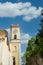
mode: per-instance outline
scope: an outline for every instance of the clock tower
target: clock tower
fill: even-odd
[[[13,65],[20,65],[20,50],[21,52],[20,47],[20,29],[19,25],[12,25],[10,28],[10,50],[12,54],[13,60]]]

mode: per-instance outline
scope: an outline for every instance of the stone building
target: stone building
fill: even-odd
[[[6,43],[8,47],[9,51],[10,49],[10,48],[8,40],[8,32],[7,31],[0,28],[0,43],[1,41]]]
[[[12,25],[10,28],[10,43],[8,40],[8,32],[6,30],[0,29],[0,41],[6,42],[7,46],[8,46],[8,50],[12,53],[13,61],[13,65],[20,65],[21,64],[21,60],[20,57],[21,59],[20,55],[21,57],[20,52],[21,52],[20,45],[20,29],[19,25]]]
[[[21,64],[20,61],[21,63],[20,55],[21,57],[20,52],[21,52],[20,47],[20,29],[19,25],[12,25],[10,28],[10,50],[13,56],[13,62],[14,60],[13,65],[20,65]]]

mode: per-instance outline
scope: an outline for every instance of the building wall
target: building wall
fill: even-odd
[[[15,59],[15,65],[20,65],[20,27],[16,25],[17,26],[13,25],[15,26],[11,26],[10,31],[10,37],[11,35],[10,44],[10,50],[12,54],[12,55]],[[14,35],[18,36],[16,37],[18,38],[14,39]]]
[[[19,65],[19,44],[14,43],[16,44],[12,43],[10,45],[10,49],[13,57],[15,57],[15,65]]]

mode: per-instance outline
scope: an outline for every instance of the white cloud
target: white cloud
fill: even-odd
[[[20,35],[21,39],[21,43],[23,44],[26,43],[26,45],[31,38],[31,36],[27,33],[21,33],[21,37]]]
[[[21,55],[21,57],[23,57],[25,53],[26,52],[22,52]]]
[[[6,29],[9,35],[10,33],[10,28]]]
[[[8,2],[4,3],[0,3],[0,17],[10,17],[23,16],[23,20],[28,21],[32,19],[37,18],[40,14],[42,8],[40,7],[38,8],[34,6],[32,6],[30,2],[21,3],[23,2],[15,3]]]
[[[21,43],[23,44],[27,44],[28,42],[31,38],[31,36],[27,33],[23,33],[22,31],[20,34]],[[8,32],[8,37],[10,41],[10,28],[9,28],[5,30],[9,31]]]
[[[28,14],[22,18],[26,21],[28,21],[32,19],[36,18],[40,15],[41,11],[42,8],[40,7],[37,9],[36,7],[32,6],[28,9],[27,13],[28,11]]]

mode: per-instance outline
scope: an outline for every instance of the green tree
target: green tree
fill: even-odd
[[[40,27],[41,27],[36,37],[36,41],[34,42],[40,47],[39,51],[40,49],[40,55],[43,59],[43,9],[41,13],[42,18],[40,22]]]
[[[26,57],[26,65],[32,65],[31,62],[32,62],[31,59],[35,57],[36,57],[36,65],[37,63],[37,57],[40,56],[43,58],[43,10],[41,14],[42,16],[42,20],[40,22],[40,27],[41,27],[37,35],[36,34],[36,38],[30,38],[32,39],[28,41],[28,44],[25,55]]]
[[[36,43],[35,45],[35,38],[30,38],[32,39],[28,41],[28,47],[27,47],[25,55],[26,55],[26,65],[30,64],[31,65],[32,63],[32,58],[36,57],[36,55],[39,55],[39,47]],[[36,58],[36,60],[37,60],[37,59]]]

